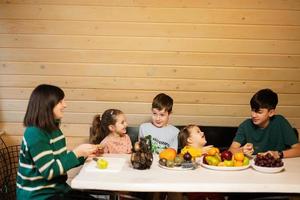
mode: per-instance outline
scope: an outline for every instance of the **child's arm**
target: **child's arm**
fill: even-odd
[[[247,143],[243,146],[241,146],[241,144],[239,142],[233,141],[229,149],[229,151],[231,151],[233,153],[239,152],[243,152],[245,155],[250,156],[252,155],[254,151],[253,146],[253,144],[251,143]]]
[[[300,155],[300,143],[299,143],[292,145],[292,147],[291,148],[284,151],[283,152],[283,156],[284,158],[295,157],[299,157]]]
[[[126,143],[127,149],[127,153],[131,153],[132,151],[132,143],[130,138],[127,134],[126,136],[126,140],[127,144]]]
[[[298,144],[291,145],[293,146],[289,149],[282,151],[283,155],[283,158],[289,158],[296,157],[300,157],[300,143],[296,143]],[[280,151],[268,151],[268,153],[271,153],[275,158],[279,158],[280,157],[279,152]]]
[[[231,151],[233,153],[240,152],[241,150],[241,144],[235,141],[233,141],[229,149],[229,151]]]

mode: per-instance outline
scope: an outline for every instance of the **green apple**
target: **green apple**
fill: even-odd
[[[108,166],[108,161],[107,161],[104,159],[99,159],[97,162],[97,167],[100,169],[106,169]]]
[[[234,164],[233,160],[224,160],[224,165],[227,167],[233,167],[234,165]]]
[[[249,158],[246,156],[245,155],[243,162],[243,166],[245,166],[249,165]]]
[[[209,165],[217,166],[220,162],[220,159],[218,157],[214,156],[206,156],[206,160]]]

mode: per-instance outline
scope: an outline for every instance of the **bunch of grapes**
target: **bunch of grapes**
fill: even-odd
[[[258,154],[254,160],[255,161],[255,165],[263,167],[282,167],[283,165],[282,159],[278,158],[275,158],[270,154],[269,153],[265,155],[259,154]]]

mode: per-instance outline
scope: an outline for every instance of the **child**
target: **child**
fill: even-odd
[[[171,113],[172,113],[173,99],[169,96],[163,93],[156,96],[153,100],[152,105],[152,123],[147,123],[141,124],[139,131],[139,137],[145,137],[149,135],[151,136],[152,152],[158,153],[162,150],[166,148],[172,148],[176,150],[178,149],[178,137],[179,129],[172,125],[168,124]]]
[[[64,98],[64,92],[58,87],[50,85],[40,85],[32,91],[24,119],[24,125],[26,128],[23,138],[20,151],[19,164],[17,179],[17,199],[71,199],[75,196],[81,197],[92,198],[84,194],[71,190],[70,186],[66,184],[68,170],[82,164],[86,157],[93,155],[97,150],[97,145],[85,144],[80,145],[72,151],[67,152],[65,137],[59,128],[60,122],[63,116],[66,105]]]
[[[96,115],[94,118],[90,133],[91,137],[90,138],[90,142],[94,144],[100,144],[99,146],[103,148],[103,153],[123,153],[127,154],[131,153],[132,148],[132,144],[130,138],[126,133],[127,123],[125,116],[122,111],[115,109],[107,109],[102,115],[100,120],[100,115]]]
[[[275,109],[278,102],[278,98],[276,93],[269,89],[263,89],[254,94],[250,102],[251,110],[251,118],[244,121],[239,127],[236,135],[231,145],[230,149],[233,153],[242,150],[246,154],[251,154],[252,152],[255,154],[268,151],[276,158],[280,157],[281,158],[295,157],[300,156],[300,145],[293,129],[287,120],[283,116],[279,115],[275,115]]]
[[[179,138],[180,146],[183,147],[187,146],[191,146],[195,148],[200,148],[202,149],[206,143],[205,135],[204,134],[197,125],[192,124],[185,127],[181,130],[179,134]],[[222,194],[214,193],[187,193],[187,196],[189,200],[197,200],[206,199],[219,200],[224,199],[224,196]]]
[[[144,137],[151,136],[152,152],[158,153],[162,150],[169,147],[175,149],[177,152],[178,146],[178,137],[179,129],[172,125],[168,124],[170,115],[172,114],[173,99],[169,96],[163,93],[159,93],[153,100],[152,105],[152,123],[147,123],[141,124],[139,131],[139,138]],[[168,199],[176,200],[183,199],[183,195],[180,193],[168,193]],[[153,193],[152,199],[164,199],[164,194],[162,193]]]
[[[179,134],[179,138],[180,146],[183,147],[187,146],[191,146],[195,148],[200,148],[202,149],[206,143],[205,135],[204,134],[197,125],[192,124],[185,127],[181,130]]]

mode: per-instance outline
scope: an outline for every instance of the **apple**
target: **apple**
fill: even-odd
[[[226,150],[221,153],[221,157],[222,161],[227,160],[231,160],[233,155],[231,151]]]
[[[249,165],[249,158],[245,156],[243,162],[243,166],[245,166]]]
[[[209,165],[217,166],[220,162],[219,158],[215,156],[209,156],[211,155],[207,156],[206,155],[206,160]]]
[[[104,159],[98,159],[97,162],[97,167],[100,169],[106,169],[108,166],[108,161],[107,161]]]
[[[224,160],[224,165],[227,167],[233,167],[234,165],[234,164],[233,160]]]

